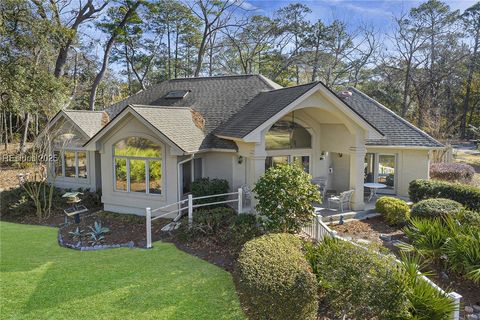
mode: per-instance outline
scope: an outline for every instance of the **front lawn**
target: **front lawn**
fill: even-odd
[[[57,229],[48,227],[14,224],[0,221],[0,313],[2,319],[245,319],[235,292],[231,274],[213,265],[178,250],[173,244],[156,242],[152,250],[136,249],[118,249],[90,252],[82,252],[59,247],[57,243]]]

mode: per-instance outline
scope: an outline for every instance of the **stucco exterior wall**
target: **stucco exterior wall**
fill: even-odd
[[[395,180],[396,178],[396,195],[404,197],[408,197],[408,189],[410,181],[417,179],[429,179],[429,166],[430,162],[429,155],[429,150],[406,149],[400,148],[387,148],[367,147],[367,152],[371,153],[392,154],[396,154],[396,160],[397,170]]]
[[[158,208],[168,204],[177,202],[178,179],[177,176],[177,155],[172,154],[171,149],[143,124],[132,116],[124,118],[111,132],[101,139],[102,147],[100,151],[101,159],[102,185],[102,200],[105,210],[115,212],[145,215],[145,207]],[[162,156],[162,195],[150,195],[143,193],[116,191],[114,189],[114,181],[113,148],[114,144],[120,140],[132,136],[143,137],[151,140],[160,145],[163,149]]]

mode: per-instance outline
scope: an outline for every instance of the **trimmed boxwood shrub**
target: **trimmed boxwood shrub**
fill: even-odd
[[[410,213],[411,217],[432,218],[443,217],[446,215],[450,215],[454,216],[463,208],[462,204],[455,201],[449,199],[439,198],[432,199],[423,200],[413,205]]]
[[[403,278],[397,269],[398,267],[392,258],[381,256],[369,250],[364,250],[347,241],[326,238],[321,244],[306,244],[307,257],[318,280],[320,288],[320,313],[326,313],[330,318],[341,319],[345,316],[349,319],[406,319],[409,315],[409,305],[407,297],[407,289]]]
[[[378,199],[375,205],[376,211],[381,214],[388,223],[392,225],[402,223],[409,219],[410,211],[408,204],[404,201],[393,197],[389,197],[383,196]]]
[[[422,180],[420,179],[410,182],[409,189],[409,193],[410,199],[414,202],[418,202],[425,199],[434,198],[447,198],[458,202],[462,204],[468,209],[476,211],[480,211],[480,188],[463,184],[458,184],[432,180]]]
[[[474,176],[475,172],[474,168],[470,165],[461,163],[437,163],[430,166],[430,177],[433,179],[443,180],[453,182],[458,182],[467,183],[471,182]]]
[[[471,211],[466,209],[462,209],[453,217],[463,225],[468,225],[480,228],[480,212]]]
[[[310,268],[301,249],[301,242],[296,236],[289,234],[269,234],[250,241],[245,244],[238,258],[238,287],[241,299],[250,319],[276,319],[280,320],[311,319],[316,319],[318,306],[317,283],[314,274],[310,272]]]

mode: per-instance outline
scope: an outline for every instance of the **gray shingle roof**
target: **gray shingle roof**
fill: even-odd
[[[377,128],[385,135],[385,139],[377,140],[368,140],[366,145],[391,146],[433,147],[443,147],[442,144],[430,136],[399,116],[389,109],[382,105],[359,90],[355,88],[347,88],[353,95],[344,99],[346,103],[360,114]]]
[[[200,150],[206,134],[197,126],[192,118],[192,111],[190,108],[182,107],[168,107],[131,105],[131,108],[181,149],[186,152],[194,152]]]
[[[235,114],[242,108],[255,96],[261,91],[275,89],[274,82],[266,80],[263,76],[257,75],[244,75],[242,76],[224,76],[216,77],[175,79],[163,82],[153,86],[147,90],[139,92],[120,102],[111,106],[105,110],[112,118],[119,113],[130,104],[162,106],[188,107],[200,113],[205,119],[205,127],[204,131],[206,136],[201,148],[213,148],[236,149],[236,145],[232,141],[221,139],[211,133],[222,123]],[[165,96],[168,92],[175,90],[191,90],[184,99],[166,99]]]
[[[102,123],[103,111],[97,111],[75,110],[63,110],[67,117],[71,119],[89,138],[93,137],[103,126]]]
[[[318,82],[308,84],[279,89],[260,93],[256,96],[237,113],[232,116],[229,120],[216,131],[218,135],[233,137],[243,138],[252,131],[311,89],[316,86]]]

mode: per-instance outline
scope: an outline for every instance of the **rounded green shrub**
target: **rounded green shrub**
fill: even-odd
[[[238,287],[243,304],[246,308],[250,319],[273,319],[277,320],[316,319],[318,306],[317,282],[302,251],[300,239],[290,234],[269,234],[250,241],[245,244],[239,256],[237,269],[238,275]]]
[[[278,165],[267,170],[263,176],[258,180],[254,187],[255,197],[258,201],[256,206],[256,210],[266,217],[265,225],[267,229],[272,232],[281,232],[296,233],[300,231],[302,227],[310,223],[314,216],[314,210],[313,203],[321,201],[318,186],[311,183],[311,176],[304,171],[303,167],[296,164],[286,164],[284,165]]]
[[[454,215],[458,213],[464,207],[459,203],[453,200],[441,198],[435,198],[433,199],[429,199],[423,200],[413,205],[410,213],[411,217],[416,217],[431,218],[442,217],[446,215]]]
[[[462,209],[456,214],[454,216],[455,219],[461,223],[459,224],[473,226],[479,228],[480,228],[480,212],[471,211],[466,209]]]
[[[320,301],[320,309],[331,319],[341,319],[345,316],[349,319],[406,319],[409,315],[408,311],[410,306],[407,297],[408,290],[404,284],[404,280],[393,258],[382,256],[377,253],[367,249],[362,249],[347,241],[328,238],[318,244],[306,244],[307,259],[310,263],[319,283]]]
[[[375,205],[376,211],[381,214],[388,223],[392,225],[402,223],[409,219],[410,213],[410,209],[407,203],[403,200],[392,197],[388,197],[384,196],[385,197],[380,197],[377,201]]]

